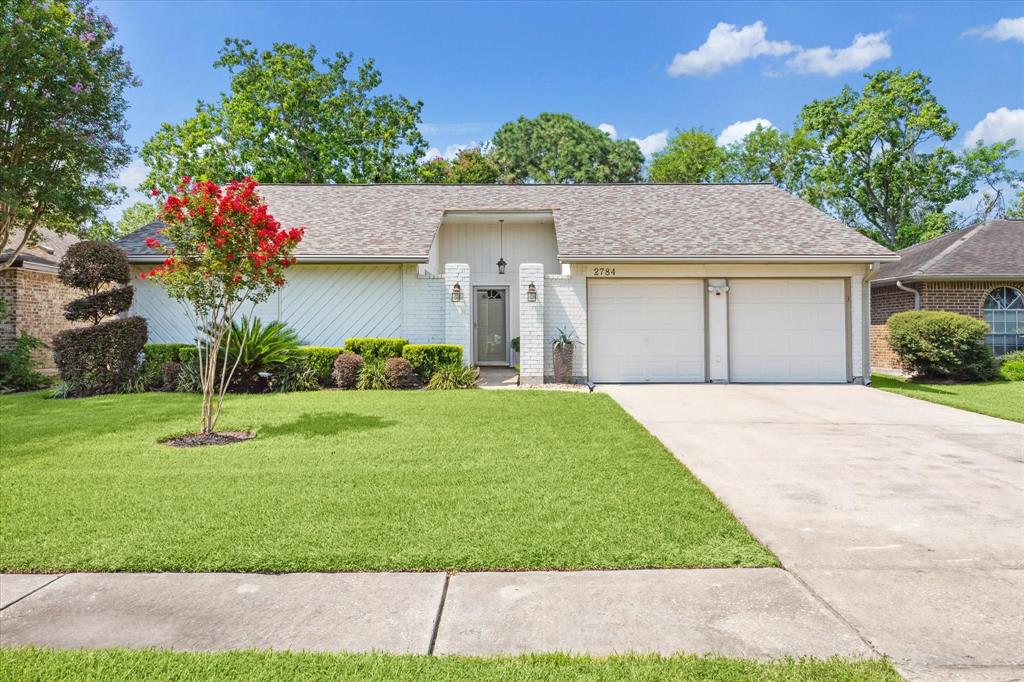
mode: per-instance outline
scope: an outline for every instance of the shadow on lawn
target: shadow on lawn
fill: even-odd
[[[350,412],[318,412],[316,413],[305,413],[293,420],[283,423],[264,427],[259,430],[259,437],[272,437],[289,435],[311,437],[331,436],[347,432],[353,432],[387,428],[396,425],[397,421],[383,419],[379,417],[370,415],[361,415]]]

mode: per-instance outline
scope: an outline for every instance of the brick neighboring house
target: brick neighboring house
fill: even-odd
[[[1024,349],[1024,220],[992,220],[899,251],[900,262],[882,264],[871,284],[871,351],[873,368],[899,369],[899,362],[889,345],[886,322],[893,313],[916,309],[956,312],[984,320],[993,328],[986,340],[997,355]]]
[[[16,338],[25,332],[49,345],[54,334],[75,325],[63,317],[64,306],[71,300],[80,297],[82,293],[61,285],[57,279],[58,264],[70,245],[80,240],[71,234],[62,236],[40,228],[36,244],[25,248],[11,267],[0,272],[0,296],[6,307],[6,317],[0,321],[0,350],[10,350]],[[55,370],[52,353],[47,347],[34,352],[44,372]]]

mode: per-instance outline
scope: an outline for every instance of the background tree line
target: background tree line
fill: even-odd
[[[770,182],[796,194],[889,247],[900,248],[983,218],[1023,214],[1020,190],[1024,175],[1008,165],[1017,154],[1011,141],[954,150],[951,143],[959,128],[930,90],[930,80],[919,72],[881,71],[866,75],[862,89],[844,88],[835,96],[805,104],[789,131],[760,127],[739,141],[720,147],[711,132],[697,128],[680,130],[647,164],[636,141],[618,140],[566,113],[545,113],[504,123],[483,147],[462,150],[453,158],[424,159],[427,143],[420,131],[422,102],[382,92],[383,78],[372,59],[357,63],[349,52],[320,57],[316,49],[282,42],[260,51],[244,40],[228,38],[213,66],[231,74],[228,89],[212,102],[198,101],[192,116],[178,123],[163,123],[139,151],[149,173],[138,189],[171,191],[183,175],[223,182],[250,175],[263,183],[389,183]],[[102,211],[124,195],[111,181],[134,151],[124,142],[125,90],[139,83],[113,41],[114,27],[82,0],[69,0],[42,5],[20,0],[5,5],[0,17],[7,29],[0,34],[0,82],[6,119],[0,127],[0,251],[10,243],[0,269],[13,261],[12,249],[25,247],[37,225],[109,238],[129,232],[155,219],[155,206],[143,201],[127,208],[116,226],[103,219]],[[952,210],[970,197],[981,197],[973,211]]]

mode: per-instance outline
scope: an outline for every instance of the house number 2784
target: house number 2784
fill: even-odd
[[[593,270],[593,276],[615,276],[616,273],[615,268],[601,267],[594,267]]]

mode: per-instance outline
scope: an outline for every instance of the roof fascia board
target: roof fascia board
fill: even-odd
[[[343,255],[319,254],[317,255],[301,255],[296,257],[298,263],[428,263],[428,256],[398,255],[391,256],[371,255]],[[139,254],[128,255],[128,262],[133,263],[153,263],[162,262],[167,257],[163,255]]]
[[[583,263],[601,261],[629,263],[690,263],[713,262],[744,263],[868,263],[898,261],[900,257],[896,254],[866,256],[858,255],[812,256],[698,256],[634,256],[612,255],[560,255],[558,257],[560,261],[568,263]]]
[[[1005,274],[996,273],[983,275],[975,274],[946,274],[924,275],[914,275],[882,278],[871,281],[873,284],[878,283],[891,283],[898,280],[904,282],[927,281],[981,281],[1004,280],[1024,280],[1024,274]]]

